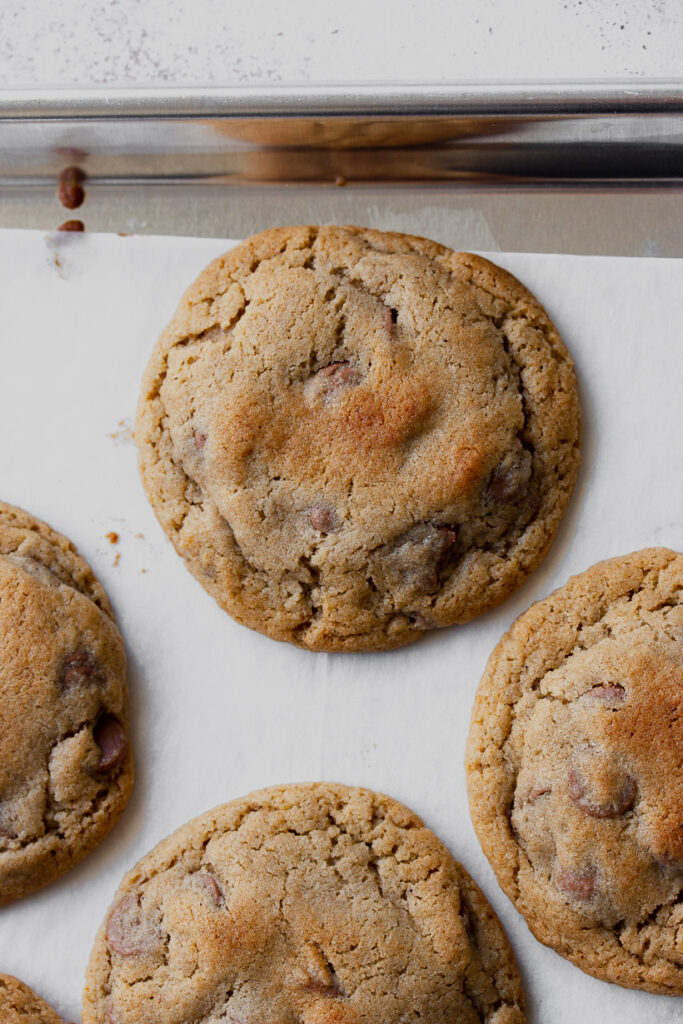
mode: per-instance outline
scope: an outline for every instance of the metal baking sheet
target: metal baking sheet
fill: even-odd
[[[460,248],[626,255],[683,256],[683,81],[630,81],[620,82],[264,87],[189,89],[0,91],[0,226],[53,229],[65,218],[54,199],[57,174],[66,164],[79,163],[88,173],[87,201],[80,214],[89,230],[239,237],[281,222],[354,222],[457,239]]]
[[[131,433],[140,377],[155,339],[172,313],[181,292],[207,261],[229,244],[218,239],[57,235],[40,232],[0,231],[0,299],[3,310],[3,371],[0,377],[0,474],[3,498],[26,507],[74,539],[111,595],[127,646],[138,779],[132,803],[114,832],[76,869],[40,893],[0,910],[0,968],[17,974],[50,999],[68,1020],[77,1020],[84,971],[94,934],[124,872],[160,838],[195,814],[256,787],[305,779],[330,779],[382,789],[416,809],[474,875],[501,916],[520,962],[530,1005],[529,1024],[576,1024],[577,1014],[588,1024],[673,1024],[681,1019],[680,1000],[628,991],[590,978],[536,941],[498,887],[473,834],[466,803],[462,757],[474,693],[491,649],[515,617],[534,601],[599,559],[655,543],[683,549],[683,433],[680,429],[680,387],[683,371],[680,328],[671,311],[683,289],[683,261],[504,253],[495,257],[533,289],[555,320],[577,363],[585,420],[584,461],[575,495],[548,558],[522,589],[501,607],[467,625],[439,632],[404,650],[374,655],[317,655],[274,642],[233,623],[191,577],[166,540],[142,492]],[[115,546],[106,537],[112,530],[120,535]]]

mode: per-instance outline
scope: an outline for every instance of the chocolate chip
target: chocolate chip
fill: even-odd
[[[75,209],[82,205],[85,197],[85,193],[82,184],[85,180],[86,175],[80,168],[73,166],[65,168],[60,174],[58,181],[57,196],[61,205],[68,209]]]
[[[64,658],[60,673],[60,684],[63,690],[68,690],[75,687],[81,687],[104,684],[105,677],[100,664],[89,650],[81,648]]]
[[[360,369],[346,361],[332,363],[318,371],[313,378],[317,388],[321,389],[325,397],[331,397],[341,388],[345,386],[353,386],[358,384],[361,378]]]
[[[57,230],[64,232],[85,232],[85,227],[83,221],[76,219],[71,219],[62,223]]]
[[[201,451],[205,446],[207,438],[205,434],[195,428],[193,435],[195,446],[198,451]]]
[[[100,759],[96,769],[97,773],[107,773],[119,766],[123,760],[128,746],[127,736],[121,723],[114,715],[106,714],[98,721],[93,730],[93,737],[100,750]]]
[[[338,527],[338,521],[334,510],[327,506],[321,504],[317,504],[311,507],[309,514],[309,520],[313,528],[317,531],[323,534],[328,534],[335,531]]]
[[[160,934],[157,927],[143,911],[141,896],[130,894],[121,899],[113,908],[108,917],[106,927],[106,938],[111,949],[122,956],[138,956],[153,953],[160,943]]]
[[[400,577],[403,582],[425,593],[432,593],[439,589],[441,574],[454,556],[457,537],[455,530],[446,526],[437,526],[427,523],[419,523],[397,539],[391,551],[387,553],[387,561],[391,567],[390,576]]]
[[[224,895],[217,881],[213,875],[207,872],[195,872],[192,877],[194,883],[207,898],[210,903],[216,908],[220,907],[224,902]]]
[[[575,762],[571,763],[568,770],[567,781],[570,798],[580,810],[592,817],[600,819],[616,818],[625,813],[633,806],[637,792],[637,786],[634,778],[630,775],[617,774],[612,766],[606,764],[604,757],[597,763],[593,772],[586,772],[585,757],[583,766]]]
[[[584,693],[581,697],[590,699],[608,706],[620,705],[624,703],[626,699],[626,692],[624,687],[620,684],[599,684]]]
[[[556,874],[556,883],[559,889],[576,899],[586,902],[591,900],[596,893],[597,885],[597,870],[592,866],[581,872],[561,869]]]
[[[522,500],[527,493],[531,476],[531,457],[529,453],[523,450],[506,456],[493,471],[488,483],[488,493],[495,503],[499,505],[516,504]]]

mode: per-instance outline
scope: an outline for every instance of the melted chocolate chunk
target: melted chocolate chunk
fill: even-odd
[[[209,903],[215,908],[222,906],[224,902],[224,895],[215,877],[211,873],[201,871],[195,873],[192,877],[193,882],[206,897]]]
[[[488,485],[488,492],[490,496],[497,505],[513,505],[519,503],[527,495],[531,476],[531,458],[528,452],[523,450],[517,453],[506,456],[492,472]]]
[[[100,664],[91,652],[85,648],[80,648],[65,658],[62,664],[60,675],[60,684],[63,690],[67,690],[77,687],[85,687],[95,685],[101,685],[105,683],[105,676]]]
[[[121,764],[127,751],[128,743],[125,731],[120,721],[114,715],[106,714],[98,721],[93,730],[93,737],[100,750],[100,759],[96,769],[97,773],[106,773],[112,771]]]
[[[346,386],[355,386],[361,381],[360,369],[346,361],[332,363],[318,371],[310,380],[309,385],[316,393],[322,394],[324,400],[328,402],[341,389]]]
[[[309,520],[313,528],[317,531],[323,534],[328,534],[335,531],[338,527],[338,521],[334,510],[327,506],[321,504],[317,504],[311,507],[309,514]]]
[[[596,702],[600,702],[606,706],[614,707],[618,707],[626,701],[626,692],[624,687],[619,684],[600,684],[593,687],[581,696]]]
[[[454,557],[457,535],[455,530],[446,526],[438,526],[428,523],[419,523],[397,539],[392,548],[387,552],[385,576],[390,586],[398,586],[402,583],[424,593],[435,593],[439,588],[442,574]]]
[[[122,898],[114,907],[109,915],[106,926],[106,936],[110,949],[124,957],[145,955],[155,951],[160,944],[160,934],[158,929],[145,913],[142,907],[141,897],[131,894]]]
[[[601,819],[616,818],[627,812],[633,806],[637,793],[636,780],[630,775],[626,774],[615,777],[616,773],[599,764],[595,773],[588,771],[585,757],[582,764],[572,762],[568,768],[567,783],[570,797],[577,807],[587,815]]]
[[[591,901],[597,890],[597,871],[593,866],[581,871],[561,869],[556,872],[556,884],[560,890],[575,898],[584,902]]]

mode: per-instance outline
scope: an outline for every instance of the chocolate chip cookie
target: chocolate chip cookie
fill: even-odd
[[[475,701],[467,758],[470,804],[475,830],[504,890],[525,918],[535,936],[589,973],[624,986],[683,996],[683,556],[664,549],[651,549],[597,564],[522,614],[492,654]]]
[[[161,524],[197,579],[235,619],[272,637],[318,651],[386,649],[408,643],[430,629],[468,620],[504,599],[534,569],[547,551],[571,494],[579,462],[580,413],[573,364],[551,321],[534,297],[510,275],[482,258],[452,251],[425,239],[348,227],[295,227],[267,231],[250,239],[210,265],[188,292],[156,347],[144,377],[136,428],[144,486]]]
[[[27,986],[12,976],[0,974],[0,1019],[3,1024],[64,1024],[62,1018]]]
[[[106,593],[69,541],[21,509],[0,503],[0,698],[3,718],[0,733],[0,903],[7,903],[50,882],[80,860],[113,827],[128,800],[133,782],[133,760],[128,739],[128,719],[124,648]]]
[[[479,889],[438,840],[413,813],[390,798],[365,790],[320,783],[271,788],[219,807],[184,826],[146,855],[124,880],[96,940],[89,965],[84,1000],[83,1024],[176,1024],[227,1022],[238,1024],[388,1024],[417,1020],[430,1024],[521,1024],[525,1019],[521,984],[514,957],[500,924]]]

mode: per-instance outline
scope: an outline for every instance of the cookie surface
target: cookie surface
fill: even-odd
[[[465,621],[503,600],[538,564],[550,544],[570,496],[579,463],[580,413],[572,361],[543,308],[515,278],[487,261],[416,237],[352,228],[302,227],[272,230],[253,237],[210,265],[185,295],[175,317],[159,341],[144,376],[136,429],[144,488],[164,529],[203,587],[239,621],[270,636],[316,650],[373,650],[408,644],[429,629]]]
[[[127,740],[128,719],[124,648],[106,594],[88,566],[69,541],[21,509],[0,503],[0,699],[2,703],[2,728],[0,732],[0,904],[13,900],[46,884],[75,864],[112,828],[127,802],[133,783],[133,757]]]
[[[664,549],[649,549],[595,565],[522,615],[492,654],[475,701],[467,755],[468,790],[474,827],[501,885],[538,938],[590,974],[622,985],[670,995],[683,995],[683,556]]]
[[[498,920],[475,884],[437,839],[412,812],[387,797],[363,789],[320,783],[271,788],[219,807],[184,826],[145,856],[124,880],[96,940],[89,965],[84,1000],[83,1024],[219,1024],[396,1024],[418,1020],[426,1024],[521,1024],[524,1020],[522,988],[514,957]]]
[[[62,1018],[46,1003],[22,982],[12,976],[0,974],[0,1020],[5,1024],[65,1024]]]

